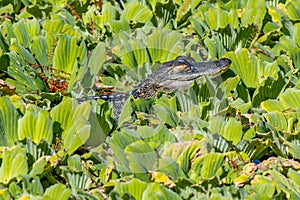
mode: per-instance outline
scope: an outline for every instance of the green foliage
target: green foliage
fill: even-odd
[[[1,158],[2,156],[2,162],[0,170],[1,174],[0,179],[1,183],[6,184],[7,184],[14,178],[19,178],[20,180],[20,175],[24,175],[27,174],[28,170],[28,166],[26,160],[27,159],[26,155],[26,151],[19,146],[14,146],[9,149],[3,152]]]
[[[300,155],[300,55],[300,0],[270,0],[184,1],[179,0],[131,1],[52,0],[47,1],[15,0],[16,1],[0,1],[0,199],[7,199],[231,199],[297,199],[300,195]],[[101,100],[78,103],[76,98],[85,95],[95,95],[95,84],[100,92],[111,93],[113,88],[117,91],[128,92],[141,80],[157,69],[161,63],[174,59],[180,55],[191,56],[197,61],[219,59],[227,56],[232,62],[230,69],[218,77],[203,77],[192,84],[188,91],[161,92],[151,99],[137,99],[130,97],[126,100],[119,119],[114,122],[114,109],[111,103]]]

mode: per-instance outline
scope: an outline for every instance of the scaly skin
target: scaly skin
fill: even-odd
[[[151,74],[145,79],[140,82],[130,93],[124,94],[98,95],[99,96],[84,97],[77,100],[80,102],[91,100],[102,99],[111,101],[115,105],[116,115],[116,119],[121,112],[123,104],[127,98],[131,95],[135,98],[150,98],[155,96],[157,92],[162,91],[166,92],[170,92],[176,89],[187,90],[193,81],[198,78],[208,75],[211,76],[215,76],[220,74],[229,68],[231,62],[228,58],[223,58],[219,60],[206,62],[196,62],[193,58],[182,56],[178,56],[175,60],[163,63],[155,72]]]
[[[167,62],[162,64],[157,71],[147,77],[146,79],[141,81],[140,84],[133,89],[132,94],[136,99],[138,97],[143,98],[150,98],[156,95],[156,93],[160,91],[169,92],[178,89],[183,90],[187,90],[193,81],[198,78],[207,75],[211,76],[215,76],[225,71],[230,66],[231,62],[228,58],[223,58],[217,61],[203,62],[196,62],[191,58],[183,56],[179,56],[173,61]]]

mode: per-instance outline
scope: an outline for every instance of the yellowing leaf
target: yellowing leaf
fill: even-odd
[[[175,184],[166,174],[158,172],[153,172],[152,175],[152,180],[155,182],[162,183],[166,186],[172,187],[176,185]]]

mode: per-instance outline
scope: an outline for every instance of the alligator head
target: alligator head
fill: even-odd
[[[144,80],[142,80],[138,86],[136,86],[132,92],[132,94],[135,98],[139,97],[144,98],[149,98],[154,96],[159,91],[163,91],[168,92],[176,89],[187,90],[193,81],[198,78],[207,75],[211,76],[215,76],[220,74],[226,70],[231,65],[231,60],[224,58],[215,61],[203,62],[195,62],[195,60],[189,57],[179,56],[175,60],[163,63],[159,68],[159,69],[150,75]]]

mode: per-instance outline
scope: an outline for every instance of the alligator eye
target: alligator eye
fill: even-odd
[[[225,64],[226,65],[230,65],[232,62],[230,59],[226,58],[222,58],[218,61],[221,63]]]
[[[173,70],[171,71],[176,72],[182,72],[188,69],[189,67],[189,66],[185,64],[180,64],[182,65],[175,65],[173,66]]]

